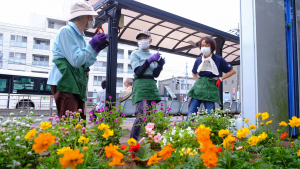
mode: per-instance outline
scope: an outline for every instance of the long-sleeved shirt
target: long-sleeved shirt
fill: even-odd
[[[138,67],[143,65],[147,59],[148,59],[154,54],[150,53],[150,50],[146,50],[140,49],[139,50],[133,51],[131,55],[131,61],[132,69],[134,70]],[[149,75],[153,75],[153,72],[155,68],[157,68],[158,65],[157,62],[152,62],[149,67],[148,67],[144,73],[145,74]]]
[[[63,27],[56,36],[54,40],[53,47],[52,46],[53,59],[51,60],[55,60],[65,58],[74,68],[78,68],[84,65],[88,67],[89,67],[94,64],[97,59],[96,56],[97,58],[98,53],[94,51],[91,45],[90,44],[86,45],[86,43],[84,39],[84,34],[81,34],[78,29],[76,25],[72,22],[70,22],[69,25]],[[53,65],[49,75],[48,82],[49,85],[57,85],[57,83],[60,79],[63,76],[57,67],[53,62]]]
[[[130,99],[132,99],[132,89],[133,91],[132,86],[130,86],[123,91],[122,92],[120,95],[121,99],[120,99],[122,107],[123,107],[123,106],[125,102],[125,100]]]
[[[102,90],[97,93],[97,103],[96,110],[101,109],[99,108],[104,108],[106,103],[106,89]],[[104,103],[101,102],[104,101]]]

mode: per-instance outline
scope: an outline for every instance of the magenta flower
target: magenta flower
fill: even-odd
[[[120,110],[119,108],[118,112],[122,111]]]
[[[105,107],[105,110],[108,110],[108,107]]]
[[[89,124],[93,123],[91,122],[93,121],[88,121]]]
[[[163,107],[161,107],[160,110],[163,110]]]
[[[155,117],[151,116],[151,120],[152,119]]]
[[[61,142],[57,141],[55,143],[56,145],[60,145],[58,144]]]
[[[163,106],[163,103],[161,103],[161,106]]]
[[[39,133],[42,133],[42,130],[39,130]]]
[[[34,125],[30,127],[30,129],[34,129],[36,127]]]
[[[122,99],[121,95],[119,98],[120,99]]]
[[[78,109],[79,112],[82,112],[82,109]]]
[[[141,107],[141,109],[144,109],[144,107]]]
[[[144,122],[145,122],[145,120],[141,120]]]
[[[68,135],[69,135],[69,131],[66,131],[65,134]]]
[[[109,96],[109,99],[113,98],[111,97],[113,96]]]
[[[92,100],[93,99],[89,99],[90,103]]]
[[[91,114],[93,114],[92,110],[90,113]]]
[[[147,99],[143,99],[144,103],[146,100]]]
[[[112,111],[109,112],[112,113]]]
[[[100,122],[96,121],[95,124],[98,124]]]
[[[105,101],[102,101],[103,104]]]
[[[138,107],[138,105],[135,106]]]
[[[101,120],[104,120],[104,117],[102,117]]]
[[[129,131],[129,128],[127,128],[127,131]]]
[[[123,116],[125,116],[124,112],[122,115]]]
[[[146,113],[149,113],[149,111],[146,111]]]
[[[158,109],[153,110],[156,112],[157,110]]]

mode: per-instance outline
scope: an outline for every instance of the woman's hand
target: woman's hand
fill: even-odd
[[[219,86],[223,80],[224,80],[230,77],[236,73],[235,69],[233,67],[230,71],[221,78],[218,79],[216,83],[216,87],[217,85],[219,89]]]

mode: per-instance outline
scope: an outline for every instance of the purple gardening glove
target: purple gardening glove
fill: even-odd
[[[98,47],[100,45],[106,43],[106,39],[108,35],[107,35],[103,33],[101,34],[97,34],[93,37],[89,43],[95,51],[95,52],[99,53],[100,51]]]
[[[160,55],[161,54],[157,53],[153,55],[147,60],[149,63],[150,65],[153,61],[157,61],[160,57]]]

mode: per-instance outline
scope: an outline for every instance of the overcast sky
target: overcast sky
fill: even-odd
[[[206,25],[226,32],[233,28],[237,28],[239,23],[239,0],[136,0],[140,2],[183,17]],[[29,17],[30,13],[34,13],[62,18],[66,18],[64,11],[65,8],[68,8],[65,1],[71,1],[69,0],[0,0],[1,3],[0,8],[0,22],[22,25],[29,26]],[[164,79],[172,77],[172,75],[179,76],[185,76],[185,66],[188,61],[188,72],[191,77],[191,70],[195,60],[190,58],[163,53],[163,56],[166,57],[166,64],[162,73],[159,79]]]

